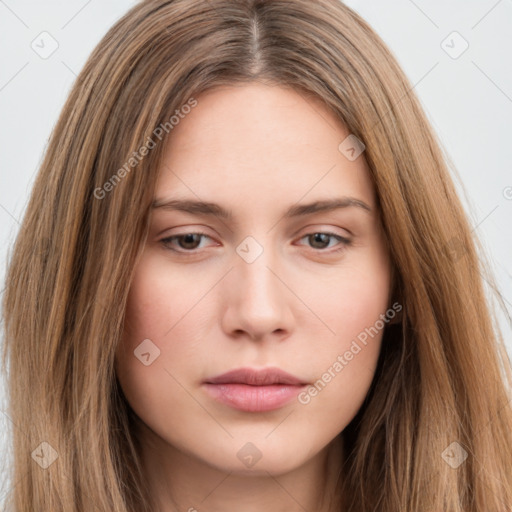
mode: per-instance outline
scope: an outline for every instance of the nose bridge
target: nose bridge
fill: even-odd
[[[285,287],[278,277],[274,273],[279,274],[275,269],[281,267],[277,261],[279,253],[271,247],[270,241],[271,237],[266,237],[264,241],[258,241],[252,237],[246,237],[236,249],[237,262],[231,276],[231,302],[228,306],[231,311],[230,318],[233,323],[230,328],[237,330],[243,330],[254,336],[260,337],[279,329],[288,329],[288,323],[290,319]]]
[[[279,282],[270,270],[276,267],[276,252],[271,246],[269,241],[271,237],[267,237],[265,246],[252,237],[247,237],[237,248],[237,252],[240,259],[237,263],[238,271],[236,274],[242,295],[247,299],[246,302],[251,303],[255,306],[269,304],[275,300],[278,293]]]

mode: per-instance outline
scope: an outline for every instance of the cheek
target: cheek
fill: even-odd
[[[162,404],[170,401],[177,405],[183,397],[184,407],[189,399],[179,383],[197,374],[196,367],[202,364],[208,353],[200,344],[202,328],[202,319],[208,320],[207,314],[204,314],[206,301],[201,301],[211,285],[208,281],[191,285],[189,277],[183,272],[178,275],[170,275],[159,261],[147,256],[141,260],[134,275],[127,301],[123,336],[116,350],[116,372],[125,394],[135,409],[150,411],[163,411]],[[203,311],[203,315],[197,315],[198,311]]]
[[[383,253],[376,251],[344,266],[329,283],[326,293],[321,296],[317,295],[317,309],[323,312],[325,322],[335,334],[326,334],[323,338],[322,350],[310,355],[316,370],[316,380],[298,402],[308,407],[313,416],[331,427],[333,431],[347,424],[359,410],[372,382],[379,357],[383,333],[387,323],[383,320],[390,305],[388,304],[390,281],[388,261]]]
[[[133,351],[142,340],[148,338],[154,341],[162,350],[174,343],[179,347],[183,347],[182,339],[184,328],[192,317],[196,322],[202,320],[197,317],[198,305],[202,306],[202,300],[211,285],[206,278],[201,282],[190,282],[190,278],[185,271],[170,273],[164,258],[155,258],[148,254],[140,262],[135,273],[131,286],[126,307],[124,343],[126,350]]]
[[[195,293],[180,296],[177,291],[184,289],[176,279],[163,279],[163,275],[156,266],[147,263],[135,273],[126,305],[124,333],[116,352],[116,373],[123,392],[135,413],[151,428],[157,431],[173,433],[182,431],[182,414],[199,414],[194,410],[196,406],[183,384],[187,382],[183,375],[194,375],[194,366],[198,364],[198,354],[194,354],[194,344],[185,339],[188,318],[186,314],[194,304]],[[180,442],[184,436],[183,432],[179,438],[170,437],[169,441]],[[180,415],[175,414],[177,410],[181,411]]]
[[[364,333],[378,322],[378,326],[382,329],[381,315],[385,314],[389,306],[390,275],[389,262],[387,255],[381,250],[369,251],[359,254],[345,263],[336,273],[330,281],[322,297],[318,296],[318,310],[325,312],[326,322],[337,335],[325,337],[330,345],[336,345],[337,350],[348,350],[351,341],[361,335],[364,339]]]

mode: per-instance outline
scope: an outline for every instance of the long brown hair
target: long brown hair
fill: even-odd
[[[344,431],[345,459],[338,485],[346,511],[426,511],[463,512],[500,511],[512,505],[512,415],[509,404],[512,379],[509,359],[485,295],[481,273],[484,269],[471,228],[451,181],[448,163],[410,84],[390,51],[364,20],[338,0],[149,0],[139,3],[112,27],[91,55],[75,83],[54,130],[10,258],[3,307],[5,326],[4,371],[8,362],[9,415],[14,424],[11,504],[16,512],[106,510],[114,512],[150,511],[152,504],[140,460],[137,439],[132,435],[133,416],[116,380],[113,357],[124,326],[125,304],[135,263],[145,243],[150,208],[166,137],[172,137],[173,115],[179,116],[210,87],[259,81],[293,89],[308,97],[320,98],[364,145],[393,262],[395,295],[404,307],[401,322],[386,328],[375,379],[361,410]]]

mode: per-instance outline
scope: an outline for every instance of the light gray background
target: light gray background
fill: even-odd
[[[397,0],[384,2],[377,0],[348,0],[347,4],[361,14],[387,43],[409,78],[448,155],[453,159],[467,193],[467,199],[461,195],[474,227],[474,233],[481,238],[507,306],[512,310],[512,171],[512,67],[510,53],[512,46],[512,0],[453,0],[449,3],[441,0]],[[33,0],[0,0],[0,144],[0,291],[3,291],[6,259],[22,218],[33,182],[51,131],[73,82],[89,54],[110,26],[136,2],[127,0],[69,0],[37,2]],[[10,449],[8,438],[15,427],[5,413],[4,388],[0,380],[0,471]],[[512,355],[512,329],[500,314],[501,327],[506,338],[508,351]],[[0,473],[0,506],[13,484]],[[31,45],[41,53],[51,50],[54,38],[59,47],[47,58],[40,57]],[[464,39],[469,46],[465,52],[456,56],[465,47]]]

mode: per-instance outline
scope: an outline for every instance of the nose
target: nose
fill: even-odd
[[[286,279],[269,250],[264,250],[262,254],[251,264],[236,256],[237,260],[233,269],[228,275],[222,292],[224,297],[223,305],[222,328],[229,336],[237,338],[247,337],[253,340],[262,340],[272,338],[282,340],[290,335],[294,321],[292,306],[293,294],[286,284]]]

